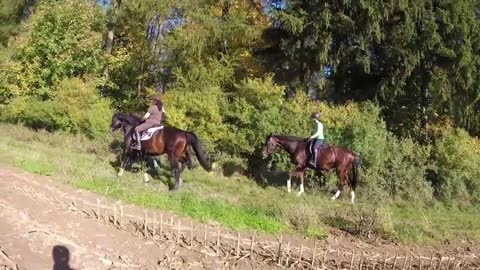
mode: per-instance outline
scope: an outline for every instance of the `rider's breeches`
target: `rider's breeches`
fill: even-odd
[[[153,127],[157,125],[155,122],[151,121],[148,121],[148,120],[143,123],[135,127],[135,131],[142,132],[148,130],[148,129]]]

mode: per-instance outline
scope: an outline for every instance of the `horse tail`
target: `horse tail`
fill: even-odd
[[[186,134],[187,144],[192,146],[201,165],[206,171],[211,171],[212,167],[210,163],[207,159],[202,146],[197,137],[193,132],[186,132]]]
[[[360,171],[359,169],[361,165],[362,167],[362,162],[360,156],[357,154],[353,154],[354,157],[352,165],[353,165],[353,173],[352,177],[351,186],[352,190],[355,190],[360,180]]]

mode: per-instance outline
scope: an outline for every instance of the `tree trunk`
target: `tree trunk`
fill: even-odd
[[[107,24],[107,31],[105,41],[105,48],[107,55],[111,55],[113,46],[114,38],[114,25],[113,23],[111,24]],[[115,9],[119,9],[121,1],[120,2],[119,0],[117,5],[115,5],[116,0],[112,0],[111,2],[112,8],[112,13],[110,18],[108,19],[113,22],[113,18],[115,15]],[[104,80],[107,81],[109,80],[109,68],[108,61],[106,64],[103,72]],[[102,94],[104,94],[106,90],[104,85],[101,90]]]

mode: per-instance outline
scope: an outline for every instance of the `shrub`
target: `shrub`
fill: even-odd
[[[435,196],[439,199],[449,204],[455,203],[460,204],[480,203],[480,140],[471,137],[463,130],[454,128],[448,125],[442,127],[443,131],[435,142],[433,147],[432,160],[434,165],[429,180],[431,181],[435,191]]]
[[[220,148],[219,141],[228,137],[228,127],[223,121],[221,113],[221,108],[225,101],[223,92],[217,87],[212,86],[195,92],[188,92],[180,90],[173,90],[168,92],[165,96],[164,100],[166,112],[166,123],[175,127],[195,132],[210,153],[217,153]]]
[[[94,73],[98,73],[102,70],[103,60],[102,37],[103,33],[104,15],[99,7],[94,1],[80,0],[70,0],[64,1],[60,4],[53,0],[40,1],[26,26],[26,32],[22,33],[20,38],[16,39],[8,50],[1,53],[5,54],[0,65],[0,77],[7,77],[0,79],[0,103],[5,103],[16,96],[26,95],[35,96],[43,100],[51,99],[56,95],[53,91],[59,82],[66,78]]]
[[[431,166],[430,155],[430,147],[426,146],[422,146],[414,142],[410,139],[399,140],[392,137],[389,141],[389,146],[386,163],[382,170],[382,176],[386,181],[386,188],[389,194],[395,198],[416,202],[427,201],[431,201],[433,197],[433,190],[430,183],[425,180],[427,173]]]
[[[75,78],[62,80],[56,90],[57,96],[51,100],[41,101],[33,97],[20,97],[15,99],[1,110],[0,117],[2,121],[14,123],[21,123],[28,127],[36,129],[45,129],[50,131],[59,130],[68,131],[74,133],[81,133],[90,138],[105,138],[108,134],[108,130],[112,112],[108,100],[100,97],[97,92],[94,81],[89,80],[85,81]]]

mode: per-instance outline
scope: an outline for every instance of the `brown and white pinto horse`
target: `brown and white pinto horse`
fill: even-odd
[[[355,197],[355,191],[360,177],[359,170],[361,163],[360,157],[356,154],[349,150],[341,147],[326,146],[318,151],[316,168],[311,167],[308,163],[308,147],[309,143],[303,138],[290,136],[270,135],[267,140],[262,152],[264,159],[275,152],[278,147],[290,154],[291,162],[296,166],[290,173],[287,182],[287,186],[288,192],[291,192],[291,181],[293,177],[299,177],[301,181],[300,186],[299,197],[304,191],[304,184],[305,172],[307,168],[326,171],[335,169],[340,180],[336,194],[331,198],[334,200],[338,198],[345,185],[348,185],[351,189],[351,202],[354,203]],[[351,177],[348,176],[350,171],[352,171]]]

